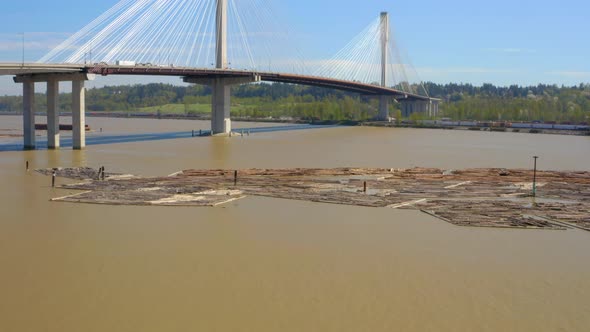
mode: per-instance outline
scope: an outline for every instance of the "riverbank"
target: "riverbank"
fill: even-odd
[[[368,122],[360,123],[360,125],[374,127],[397,128],[431,129],[450,130],[476,131],[491,132],[523,133],[532,134],[566,135],[571,136],[590,136],[590,130],[570,130],[548,129],[522,128],[493,127],[475,126],[468,127],[464,126],[425,125],[407,124],[399,124],[387,122],[376,122],[372,121]]]

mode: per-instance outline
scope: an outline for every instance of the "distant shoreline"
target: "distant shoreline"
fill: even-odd
[[[427,129],[452,130],[472,131],[489,132],[523,133],[528,134],[566,135],[567,136],[590,136],[590,131],[586,130],[570,130],[548,129],[520,128],[503,128],[485,127],[481,126],[473,127],[446,126],[428,125],[412,125],[402,124],[398,125],[394,123],[378,122],[367,122],[360,125],[365,126],[391,128],[404,128]]]
[[[387,128],[402,128],[425,129],[453,130],[493,132],[523,133],[532,134],[564,135],[569,136],[590,136],[590,131],[586,130],[573,130],[518,128],[493,128],[480,126],[470,127],[432,125],[400,124],[393,122],[359,121],[346,120],[340,121],[324,120],[326,121],[312,121],[285,119],[253,118],[244,118],[234,117],[231,121],[240,122],[250,122],[267,123],[290,124],[327,125],[356,126],[361,126]],[[86,114],[86,117],[93,118],[118,118],[141,119],[156,119],[179,120],[209,121],[211,117],[202,115],[191,115],[187,116],[173,115],[158,115],[147,113],[105,113],[91,112]],[[0,112],[0,116],[14,116],[23,115],[20,113],[14,113]],[[71,116],[71,113],[61,113],[60,116]],[[36,113],[36,116],[45,116],[45,113]],[[20,136],[11,136],[15,138]]]

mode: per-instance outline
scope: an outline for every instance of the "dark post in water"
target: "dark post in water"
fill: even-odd
[[[533,189],[532,187],[533,193],[533,197],[536,197],[536,180],[537,162],[538,156],[534,156],[534,164],[533,181]]]

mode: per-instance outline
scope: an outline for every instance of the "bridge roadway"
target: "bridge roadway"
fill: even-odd
[[[0,63],[0,75],[13,75],[17,76],[77,73],[95,74],[103,76],[120,75],[170,76],[186,77],[202,79],[221,78],[249,77],[258,76],[262,81],[288,83],[320,87],[345,91],[373,96],[390,96],[396,100],[421,101],[430,101],[428,97],[408,93],[398,90],[365,83],[340,80],[331,78],[284,73],[228,69],[198,68],[162,66],[121,66],[101,64],[97,65],[63,64],[38,64]]]

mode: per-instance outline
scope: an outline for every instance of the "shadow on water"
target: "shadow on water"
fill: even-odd
[[[157,141],[178,139],[208,137],[211,135],[211,131],[201,131],[202,136],[199,136],[199,131],[196,130],[193,137],[193,132],[184,131],[180,132],[150,133],[123,135],[87,136],[86,141],[86,146],[115,144],[139,142]],[[328,125],[290,125],[286,126],[261,127],[257,128],[242,128],[233,130],[238,134],[245,133],[255,134],[258,133],[264,133],[286,131],[292,131],[316,129],[335,128],[340,126]],[[22,142],[9,141],[4,143],[0,142],[0,152],[20,151],[25,150]],[[63,137],[61,140],[61,148],[72,148],[72,137]],[[47,140],[37,138],[37,150],[47,150]]]

